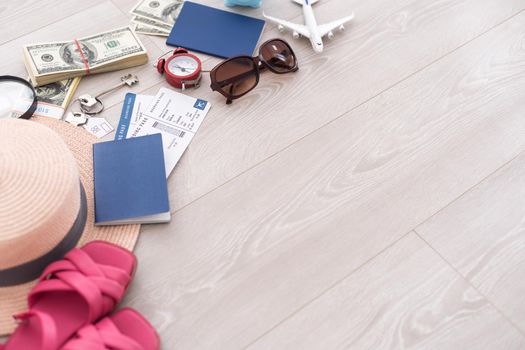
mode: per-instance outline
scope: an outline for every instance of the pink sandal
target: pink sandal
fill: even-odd
[[[67,254],[64,259],[50,264],[44,271],[40,278],[39,282],[33,289],[28,297],[29,311],[13,316],[20,324],[4,346],[4,350],[55,350],[60,348],[77,330],[86,325],[94,322],[111,311],[121,300],[132,278],[136,265],[136,258],[132,253],[121,247],[102,241],[94,241],[79,249],[74,249]]]
[[[88,325],[78,331],[77,335],[64,345],[60,350],[158,350],[160,346],[159,338],[157,333],[150,323],[134,310],[129,308],[123,308],[114,314],[103,319],[94,325]]]

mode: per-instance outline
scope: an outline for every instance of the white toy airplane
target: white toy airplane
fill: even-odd
[[[353,12],[350,16],[321,25],[318,25],[315,18],[312,7],[318,0],[291,0],[301,5],[302,5],[305,24],[304,25],[298,24],[283,20],[263,14],[266,19],[277,24],[280,32],[284,32],[285,27],[293,31],[293,37],[296,39],[302,36],[309,38],[315,52],[321,53],[324,47],[322,37],[327,35],[330,40],[334,38],[333,30],[337,28],[342,32],[344,31],[344,24],[350,21],[354,16]]]

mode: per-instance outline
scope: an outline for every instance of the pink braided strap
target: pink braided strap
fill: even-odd
[[[74,339],[70,340],[61,350],[133,350],[145,350],[142,346],[133,339],[125,335],[123,335],[111,320],[110,318],[105,318],[96,325],[90,325],[86,326],[79,331]]]
[[[65,256],[63,260],[56,261],[48,266],[41,275],[40,280],[48,279],[50,275],[65,271],[79,271],[88,276],[109,277],[124,285],[129,281],[130,276],[124,271],[115,267],[107,265],[99,265],[93,261],[89,255],[81,249],[74,249]]]
[[[37,320],[41,334],[41,350],[54,350],[58,348],[57,341],[57,331],[55,323],[52,317],[42,312],[34,310],[30,310],[25,312],[14,315],[13,317],[17,322],[22,324],[29,321],[31,319]]]
[[[46,293],[59,292],[75,292],[79,294],[88,306],[88,319],[91,323],[112,309],[124,295],[126,286],[131,277],[125,271],[109,266],[98,265],[87,253],[80,249],[74,249],[66,255],[64,259],[53,263],[48,266],[40,277],[40,281],[31,292],[28,299],[30,308],[35,304],[40,297]],[[103,296],[109,297],[113,302],[104,302]]]

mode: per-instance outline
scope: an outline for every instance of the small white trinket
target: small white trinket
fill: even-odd
[[[79,126],[86,124],[88,120],[88,118],[84,113],[80,112],[69,112],[66,116],[65,121],[69,123],[74,125]]]
[[[114,129],[110,123],[106,119],[102,117],[90,117],[87,122],[83,127],[89,132],[98,138],[102,138],[113,131]]]

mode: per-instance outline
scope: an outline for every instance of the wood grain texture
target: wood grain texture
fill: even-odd
[[[3,0],[0,4],[0,45],[14,39],[37,30],[50,24],[72,15],[79,13],[102,2],[104,0],[91,0],[87,1],[81,0],[48,0],[44,1],[40,0],[21,0],[11,1]]]
[[[191,349],[233,349],[245,346],[343,278],[351,271],[469,189],[525,148],[523,110],[525,106],[525,67],[523,39],[525,12],[510,20],[311,135],[294,144],[284,151],[176,213],[170,225],[144,227],[137,250],[141,265],[126,304],[139,308],[159,329],[168,348]],[[195,172],[193,176],[215,176],[215,172],[205,173]]]
[[[415,234],[411,233],[389,248],[329,291],[284,322],[267,335],[255,342],[249,349],[360,349],[423,349],[427,350],[460,349],[521,349],[525,347],[525,337],[503,318],[493,306],[461,277]]]
[[[356,269],[524,150],[525,68],[525,0],[395,0],[346,1],[322,0],[315,8],[320,23],[355,10],[356,19],[344,34],[327,43],[324,55],[313,54],[307,40],[294,41],[286,34],[299,57],[300,72],[283,77],[265,73],[255,91],[227,107],[222,96],[209,90],[206,76],[202,88],[185,92],[211,101],[213,108],[169,181],[173,219],[169,225],[144,226],[138,247],[139,269],[125,304],[136,308],[150,319],[161,334],[164,349],[235,349],[245,347],[318,297],[347,290],[348,284],[337,284]],[[477,343],[489,329],[503,338],[502,349],[524,347],[516,333],[489,305],[412,234],[364,268],[378,277],[367,281],[358,271],[357,278],[374,302],[359,314],[366,316],[386,309],[389,315],[353,337],[358,345],[377,344],[385,331],[393,345],[417,347]],[[8,14],[8,26],[0,26],[0,32],[11,39],[0,45],[0,74],[26,75],[20,56],[22,44],[78,37],[128,24],[135,0],[55,1],[11,1],[0,4],[0,14]],[[160,86],[168,86],[151,65],[168,48],[161,39],[139,36],[149,50],[150,63],[137,68],[84,78],[77,93],[94,93],[113,84],[126,72],[136,73],[142,81],[130,91],[155,94]],[[266,0],[264,8],[270,14],[301,22],[301,10],[290,1]],[[102,114],[116,127],[126,89],[104,97],[108,109]],[[507,272],[490,263],[479,276],[479,286],[495,284],[490,278]],[[48,17],[35,20],[35,26],[26,17],[14,22],[32,4]],[[486,293],[491,301],[512,300],[495,287]],[[277,329],[255,345],[270,341],[285,344]],[[261,40],[281,36],[273,25],[268,25]],[[327,325],[338,320],[328,306],[325,311]],[[220,60],[202,55],[206,68],[211,68]],[[242,10],[245,14],[261,16],[261,10]],[[223,0],[199,0],[220,7]],[[388,276],[389,266],[402,283]],[[308,329],[299,327],[294,332],[302,334]],[[514,277],[522,270],[507,271]],[[493,221],[510,215],[494,215]],[[521,315],[511,316],[519,324]],[[394,292],[386,295],[385,285]],[[335,301],[346,303],[343,295]]]
[[[212,104],[212,111],[170,179],[172,189],[171,203],[174,210],[184,206],[285,148],[289,145],[362,103],[494,26],[525,7],[525,1],[478,0],[460,1],[455,0],[435,1],[392,1],[374,0],[364,1],[322,1],[315,7],[320,23],[352,10],[358,14],[355,21],[344,34],[327,43],[326,52],[321,55],[314,54],[307,40],[294,41],[287,35],[299,57],[300,70],[295,74],[280,76],[264,73],[257,89],[230,106],[225,105],[223,96],[208,90],[209,78],[203,80],[203,88],[191,93],[209,100]],[[285,1],[284,9],[294,12],[296,17],[285,17],[301,21],[300,9],[293,3]],[[105,113],[106,118],[117,119],[120,114],[121,103]],[[142,84],[135,89],[153,95],[162,84],[151,87]],[[280,35],[275,28],[270,26],[262,40]],[[216,61],[211,61],[204,66],[211,69]],[[277,10],[267,11],[279,15]]]
[[[446,208],[417,228],[418,232],[450,263],[484,295],[525,333],[525,157],[525,153],[522,154]],[[525,136],[524,129],[521,137]]]

